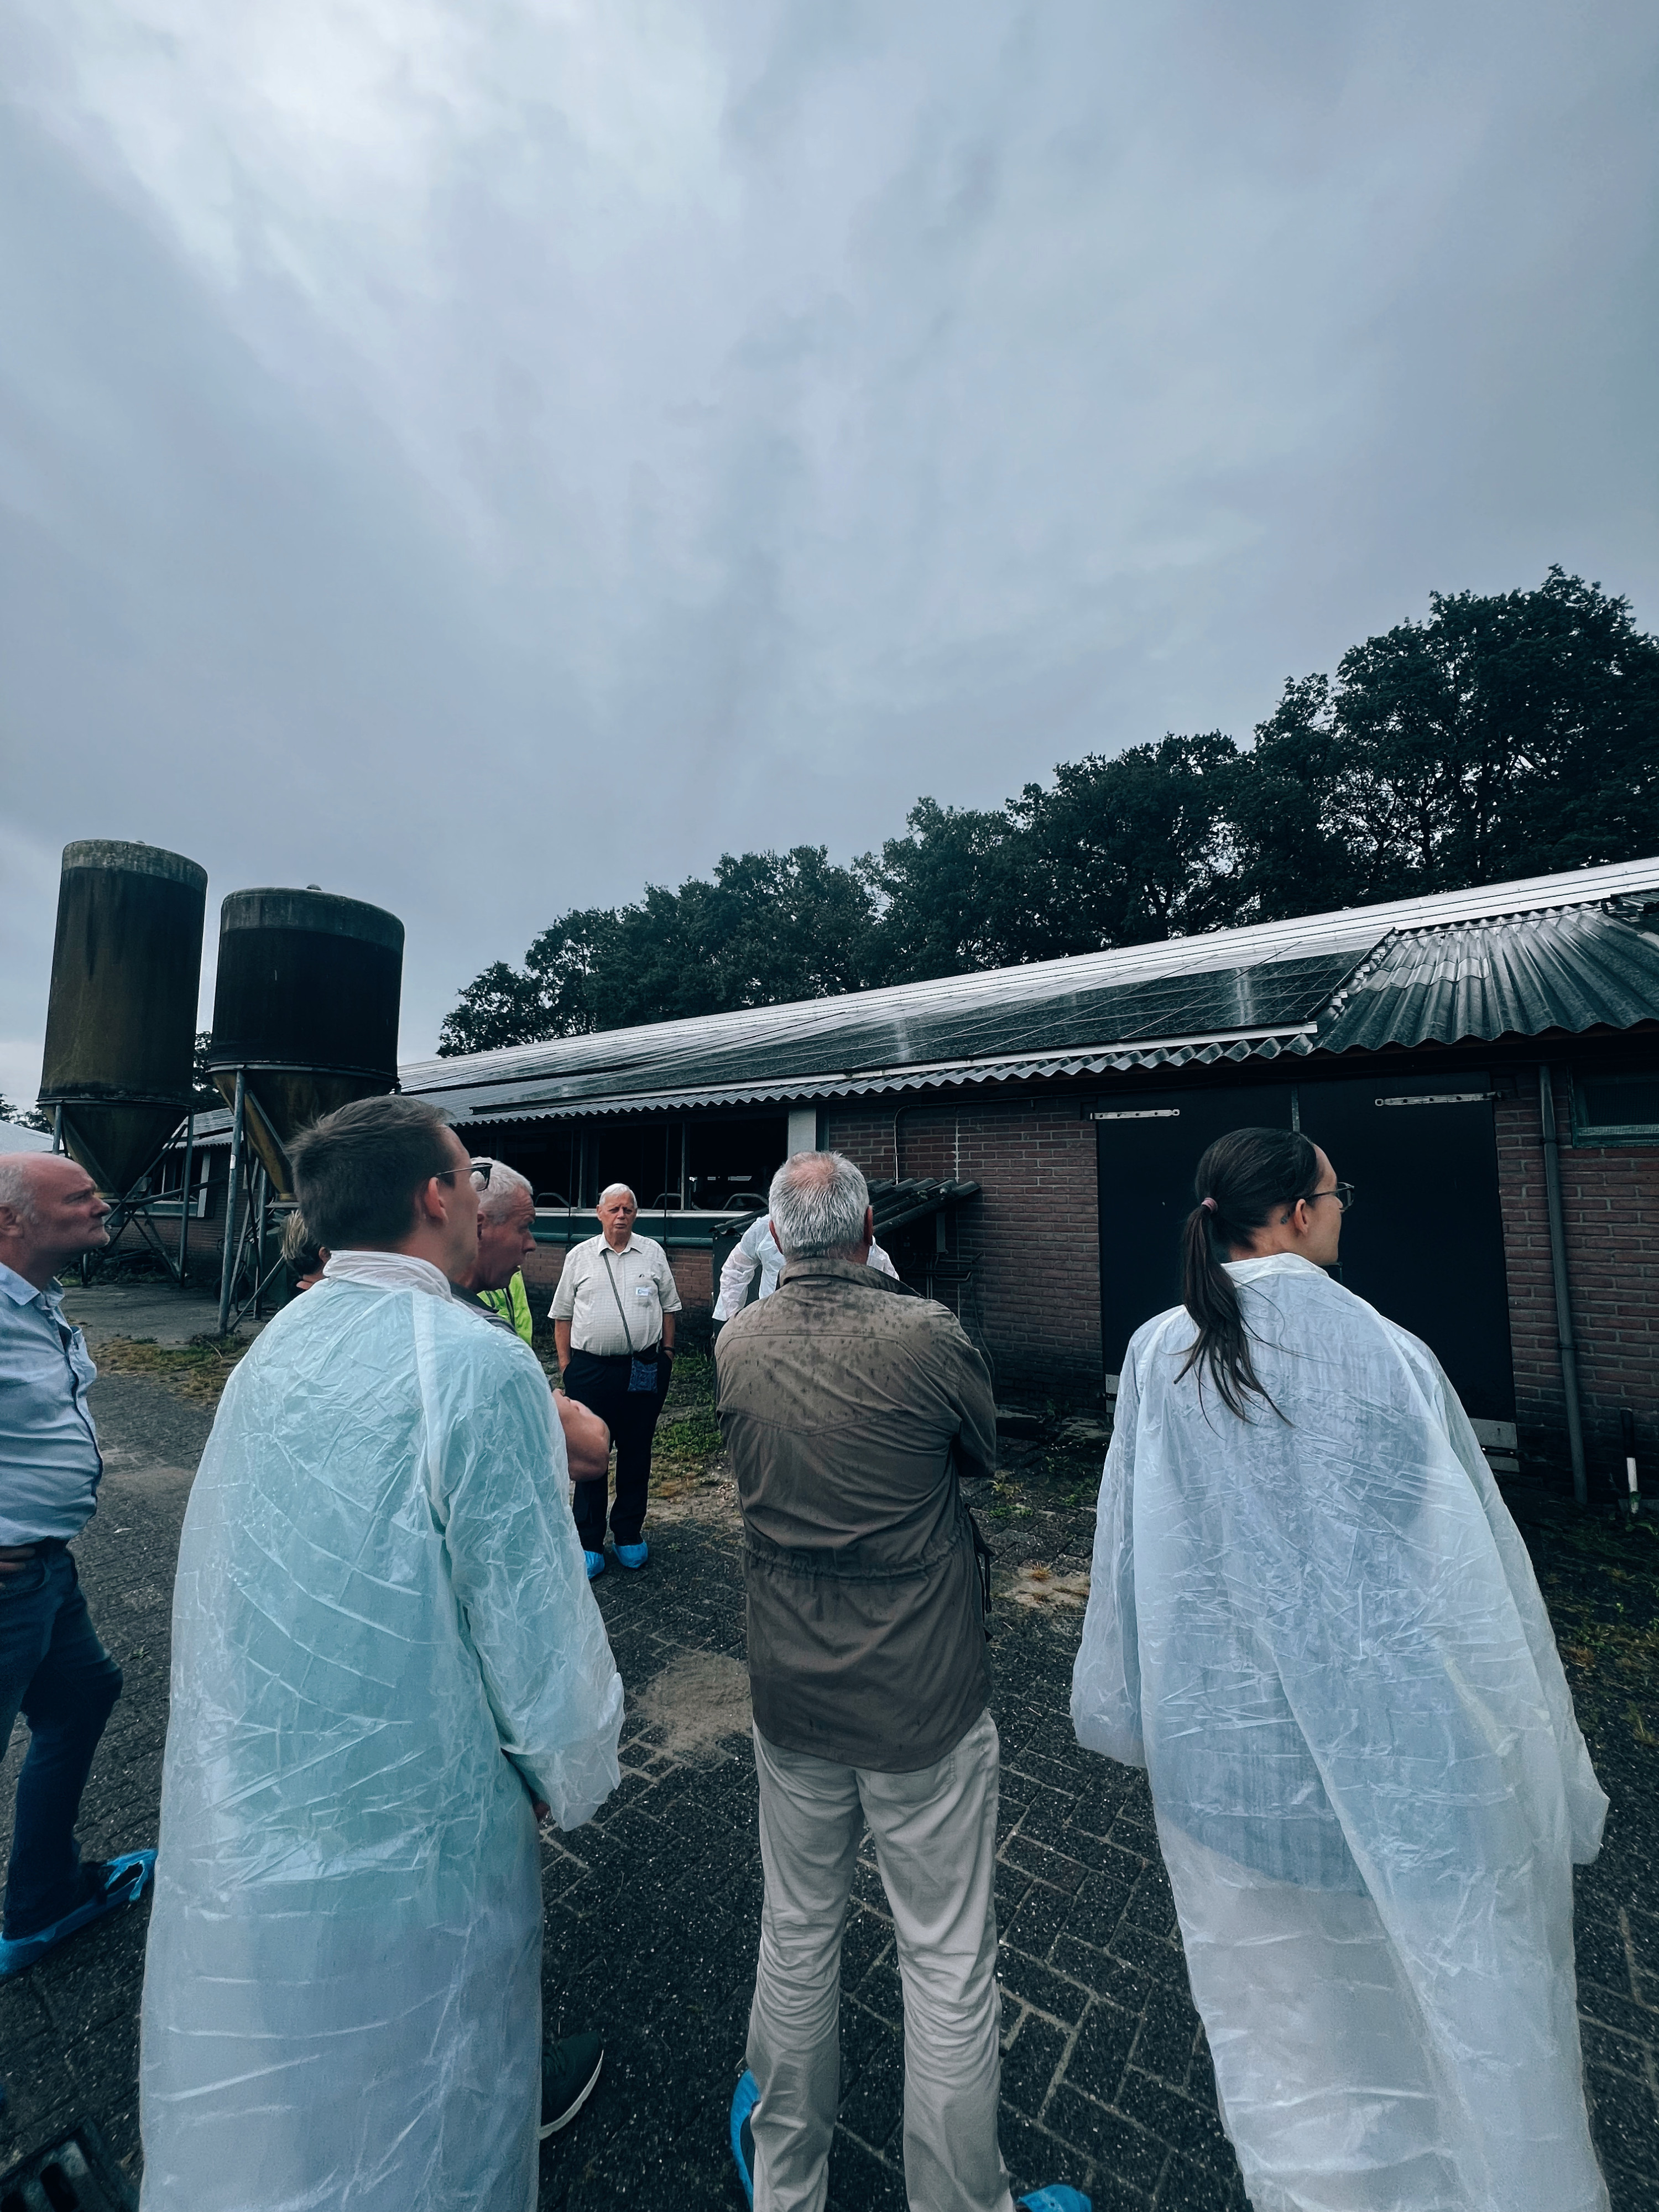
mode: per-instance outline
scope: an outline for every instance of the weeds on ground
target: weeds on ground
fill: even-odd
[[[153,1340],[111,1337],[96,1345],[94,1357],[100,1375],[126,1374],[159,1382],[179,1395],[216,1407],[231,1372],[250,1346],[252,1340],[202,1335],[183,1346],[161,1346]]]
[[[1644,1750],[1659,1747],[1659,1528],[1645,1517],[1632,1526],[1597,1516],[1529,1533],[1535,1567],[1583,1721],[1595,1720],[1604,1730],[1623,1728]]]

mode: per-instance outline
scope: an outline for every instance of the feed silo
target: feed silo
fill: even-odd
[[[245,1127],[277,1194],[292,1196],[286,1142],[313,1119],[356,1098],[394,1088],[404,930],[398,918],[371,904],[318,890],[265,888],[234,892],[223,902],[209,1066],[228,1103],[234,1104],[240,1079]]]
[[[40,1103],[59,1116],[64,1146],[112,1200],[131,1194],[190,1108],[207,875],[197,862],[143,843],[91,840],[70,843],[64,850]]]

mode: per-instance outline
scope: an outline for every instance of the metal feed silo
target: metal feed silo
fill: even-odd
[[[292,1196],[285,1143],[312,1120],[358,1097],[388,1091],[395,1085],[404,927],[395,916],[371,904],[316,890],[268,888],[234,892],[223,902],[209,1066],[227,1102],[234,1105],[240,1077],[246,1129],[277,1194]]]
[[[146,844],[94,840],[70,843],[64,851],[40,1094],[40,1105],[60,1115],[63,1141],[106,1195],[116,1200],[130,1194],[189,1109],[207,880],[206,871],[188,858]]]

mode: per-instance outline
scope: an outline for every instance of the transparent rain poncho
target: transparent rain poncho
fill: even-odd
[[[535,2202],[539,2112],[541,1887],[532,1790],[567,1828],[583,1822],[616,1785],[623,1694],[567,1504],[563,1443],[546,1380],[528,1346],[455,1302],[437,1270],[395,1255],[349,1255],[270,1325],[230,1378],[188,1505],[178,1572],[159,1859],[143,1996],[141,2087],[146,2212],[523,2212]]]
[[[1091,1593],[1073,1680],[1073,1721],[1085,1747],[1147,1770],[1196,2003],[1208,2033],[1224,2115],[1257,2212],[1588,2212],[1608,2201],[1588,2135],[1576,2009],[1571,1864],[1595,1857],[1607,1802],[1592,1771],[1531,1565],[1457,1398],[1429,1350],[1302,1258],[1275,1255],[1232,1265],[1261,1378],[1286,1419],[1259,1405],[1240,1423],[1194,1372],[1176,1380],[1195,1327],[1180,1307],[1146,1324],[1129,1346],[1100,1498]]]

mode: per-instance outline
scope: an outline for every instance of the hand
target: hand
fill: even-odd
[[[38,1547],[33,1545],[0,1547],[0,1577],[9,1576],[21,1571],[25,1565],[36,1556]]]

